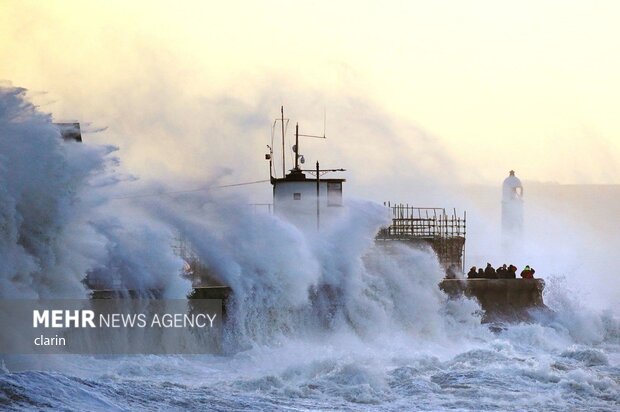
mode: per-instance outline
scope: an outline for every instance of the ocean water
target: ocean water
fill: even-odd
[[[413,334],[402,331],[386,332],[364,339],[350,330],[336,330],[294,338],[284,337],[231,354],[220,355],[99,357],[69,356],[23,357],[12,362],[28,366],[24,370],[12,372],[6,368],[0,376],[0,405],[9,410],[353,410],[578,410],[616,411],[620,405],[620,324],[608,314],[571,313],[569,307],[532,323],[507,325],[492,333],[487,326],[461,319],[448,336],[436,331],[417,331]]]
[[[397,245],[386,248],[373,244],[374,233],[387,221],[383,207],[363,200],[348,200],[341,217],[318,235],[272,216],[237,207],[247,200],[210,191],[172,196],[127,198],[127,179],[116,172],[115,148],[62,142],[49,117],[28,102],[22,89],[5,87],[0,89],[0,298],[82,298],[87,296],[81,281],[86,273],[139,290],[162,289],[166,297],[184,297],[192,286],[179,275],[184,263],[171,249],[171,240],[181,235],[196,256],[235,291],[226,328],[223,353],[217,355],[119,356],[3,356],[0,371],[0,410],[162,410],[599,410],[620,411],[620,320],[617,306],[604,310],[588,301],[567,274],[547,278],[545,301],[552,311],[536,314],[530,323],[482,325],[480,307],[472,300],[448,300],[436,286],[444,275],[434,254]],[[161,192],[171,189],[162,183],[142,190]],[[598,248],[596,253],[614,253]]]

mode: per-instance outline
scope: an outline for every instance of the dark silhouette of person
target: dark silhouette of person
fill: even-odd
[[[528,265],[526,265],[524,269],[521,273],[521,277],[524,279],[533,279],[533,276],[535,271]]]
[[[484,277],[488,279],[495,279],[497,278],[497,274],[495,270],[490,263],[487,263],[487,265],[484,271]]]
[[[504,279],[508,278],[508,272],[507,265],[505,264],[501,265],[503,266],[498,267],[496,271],[498,280],[499,279]]]
[[[483,269],[481,268],[479,268],[478,271],[478,276],[476,277],[481,278],[485,278],[485,274]]]
[[[511,279],[515,279],[516,277],[517,267],[511,264],[508,266],[507,273],[507,278]]]
[[[477,271],[476,266],[472,266],[467,275],[467,278],[470,279],[477,278]]]

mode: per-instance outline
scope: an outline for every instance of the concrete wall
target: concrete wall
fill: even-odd
[[[542,295],[545,284],[542,279],[484,279],[450,280],[446,279],[439,284],[440,288],[451,297],[458,297],[463,295],[477,300],[485,312],[483,317],[483,321],[510,320],[526,320],[530,318],[530,309],[546,309]]]
[[[302,228],[316,228],[317,203],[316,188],[316,180],[302,181],[277,182],[274,188],[274,210],[277,215],[282,217],[294,224]],[[339,200],[333,197],[329,198],[327,185],[334,182],[323,181],[319,181],[319,209],[321,225],[327,225],[342,212],[342,198]]]

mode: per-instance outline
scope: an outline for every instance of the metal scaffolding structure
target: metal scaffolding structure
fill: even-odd
[[[391,211],[391,225],[385,228],[382,228],[379,234],[379,238],[402,238],[407,239],[411,238],[456,237],[465,237],[466,233],[466,211],[462,217],[458,216],[455,208],[452,215],[448,215],[445,208],[434,208],[414,207],[407,204],[392,204],[389,202],[384,202],[384,206],[388,207]]]
[[[413,243],[419,245],[428,245],[434,250],[445,269],[455,266],[462,270],[464,262],[466,227],[466,211],[460,217],[454,208],[452,214],[448,214],[445,208],[415,207],[408,204],[384,202],[389,211],[391,219],[391,224],[381,229],[376,238],[380,241],[401,241]]]

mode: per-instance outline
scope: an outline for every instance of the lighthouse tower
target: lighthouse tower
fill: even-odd
[[[505,251],[509,253],[520,246],[523,232],[523,187],[520,179],[516,177],[515,172],[511,170],[508,177],[503,181],[502,192],[502,243]]]

